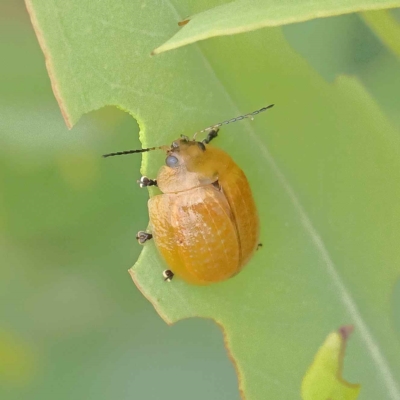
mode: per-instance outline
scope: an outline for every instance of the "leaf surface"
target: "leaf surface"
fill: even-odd
[[[171,38],[153,51],[156,54],[212,37],[224,35],[231,35],[267,27],[272,27],[307,21],[311,19],[334,16],[362,11],[377,10],[400,7],[400,1],[392,0],[305,0],[301,1],[293,0],[238,0],[219,5],[184,19],[184,26]]]
[[[382,42],[384,44],[393,52],[393,54],[400,58],[400,44],[398,40],[397,40],[400,35],[400,24],[393,15],[392,16],[388,10],[380,10],[376,11],[365,12],[361,14],[362,17],[366,23]]]
[[[149,53],[162,39],[171,35],[176,23],[191,11],[188,3],[115,1],[107,0],[100,3],[79,0],[61,1],[31,0],[27,3],[44,52],[54,88],[67,122],[72,125],[86,112],[108,105],[118,105],[138,120],[143,147],[167,144],[182,134],[189,134],[214,123],[274,103],[276,107],[251,121],[245,121],[223,128],[216,144],[230,153],[248,176],[260,214],[262,247],[247,267],[236,277],[223,283],[206,287],[191,286],[177,279],[168,284],[162,281],[161,271],[167,268],[152,244],[147,244],[131,273],[137,285],[168,323],[195,316],[212,318],[223,326],[227,344],[239,374],[241,390],[248,400],[299,398],[302,377],[323,338],[338,325],[354,324],[355,332],[348,360],[349,378],[362,384],[367,399],[399,399],[400,345],[393,327],[391,301],[392,291],[400,271],[400,255],[398,251],[400,207],[400,137],[362,86],[354,78],[342,77],[334,84],[325,83],[288,45],[279,29],[267,29],[215,40],[155,57]],[[145,175],[154,178],[165,157],[160,151],[144,154],[142,171]],[[195,7],[211,8],[215,3],[204,0]],[[115,158],[103,162],[120,162]],[[139,171],[126,171],[137,176]]]

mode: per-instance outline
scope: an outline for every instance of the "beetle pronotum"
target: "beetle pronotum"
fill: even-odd
[[[227,153],[208,144],[216,137],[221,126],[252,117],[272,107],[273,104],[248,114],[215,124],[195,133],[192,139],[184,136],[172,142],[171,146],[163,146],[105,154],[103,157],[145,152],[158,149],[166,150],[166,165],[161,167],[155,180],[144,176],[138,181],[140,187],[157,186],[162,193],[151,198],[148,203],[151,233],[140,231],[136,237],[141,245],[153,238],[158,249],[170,269],[163,272],[164,280],[170,281],[175,274],[189,283],[203,285],[226,280],[239,272],[249,260],[259,245],[259,220],[255,204],[247,178],[243,172]],[[201,141],[196,141],[196,134],[208,132],[207,137]]]

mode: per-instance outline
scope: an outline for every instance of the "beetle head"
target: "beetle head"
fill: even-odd
[[[200,142],[194,140],[190,140],[185,136],[172,142],[171,147],[167,151],[166,165],[171,168],[177,168],[184,164],[189,171],[198,169],[196,167],[197,164],[204,162],[206,149],[206,145]]]
[[[160,170],[157,179],[160,190],[166,193],[171,192],[178,192],[213,183],[217,180],[216,169],[205,144],[184,137],[174,141],[166,153],[165,165]]]

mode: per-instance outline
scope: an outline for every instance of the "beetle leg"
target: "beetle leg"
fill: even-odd
[[[213,128],[208,134],[206,138],[202,141],[202,143],[207,144],[211,142],[211,140],[212,140],[218,136],[218,134],[219,128]]]
[[[139,244],[143,245],[146,241],[150,240],[153,236],[153,235],[144,231],[139,231],[136,236],[137,241],[138,239]]]
[[[144,176],[142,176],[137,182],[141,188],[151,186],[157,186],[157,180],[149,179],[148,177]]]
[[[258,250],[264,245],[262,243],[258,243],[256,250]]]
[[[164,270],[163,273],[164,281],[168,282],[172,282],[171,281],[174,276],[174,273],[170,270]]]
[[[205,144],[202,142],[196,142],[196,143],[201,150],[204,151],[206,150]]]

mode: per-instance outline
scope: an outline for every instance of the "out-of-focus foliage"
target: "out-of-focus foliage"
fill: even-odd
[[[377,11],[365,12],[361,14],[362,17],[369,27],[371,28],[384,44],[389,49],[393,52],[393,54],[400,58],[400,42],[398,39],[400,36],[400,25],[393,14],[388,10],[379,10]]]
[[[238,396],[233,370],[223,353],[220,336],[206,337],[214,329],[203,321],[184,321],[167,330],[131,285],[125,271],[139,253],[133,236],[148,223],[145,211],[146,194],[135,187],[139,165],[138,158],[121,158],[105,164],[97,156],[105,152],[138,147],[137,128],[130,117],[109,109],[83,118],[71,132],[67,132],[51,97],[40,54],[27,25],[5,24],[1,28],[16,38],[28,29],[19,46],[8,48],[10,54],[21,48],[15,60],[9,56],[8,74],[1,74],[5,82],[0,156],[5,168],[1,168],[1,234],[4,239],[6,280],[1,283],[7,335],[31,357],[29,363],[20,367],[21,386],[8,384],[7,398],[132,398],[133,393],[140,398],[234,398]],[[385,159],[380,131],[368,118],[364,126],[367,138],[359,134],[348,142],[339,128],[350,123],[348,117],[338,126],[326,126],[322,121],[337,121],[327,116],[326,99],[319,106],[309,99],[320,89],[332,90],[316,77],[319,73],[329,81],[338,72],[355,72],[395,126],[398,116],[399,98],[394,96],[398,72],[397,62],[355,15],[290,26],[284,30],[287,39],[318,72],[314,74],[289,49],[278,33],[272,32],[272,43],[261,32],[239,39],[224,38],[200,45],[203,56],[196,50],[179,49],[175,55],[163,55],[150,61],[147,54],[173,31],[177,20],[201,10],[206,2],[187,2],[162,9],[142,3],[141,12],[129,1],[134,13],[121,13],[121,2],[106,9],[91,9],[86,2],[56,2],[46,8],[52,27],[62,32],[54,38],[60,47],[81,41],[81,47],[51,60],[59,68],[71,68],[64,76],[63,94],[77,98],[66,107],[75,123],[80,114],[102,106],[102,95],[106,104],[120,105],[134,114],[145,133],[144,144],[155,145],[232,115],[232,111],[248,111],[270,99],[280,105],[267,116],[258,117],[253,125],[261,140],[267,143],[324,239],[352,294],[379,345],[388,334],[384,323],[399,302],[398,284],[392,300],[387,289],[369,311],[364,307],[372,297],[366,297],[359,283],[362,277],[364,288],[395,283],[388,267],[396,252],[380,245],[382,230],[390,222],[384,211],[390,208],[392,197],[366,191],[382,180],[382,174],[371,175],[377,159]],[[294,398],[300,395],[300,381],[327,331],[349,321],[338,304],[336,289],[316,262],[309,243],[294,238],[296,212],[287,214],[281,191],[270,169],[263,164],[255,171],[258,147],[253,138],[237,141],[245,127],[236,125],[218,143],[234,155],[249,174],[254,185],[263,220],[271,216],[264,229],[264,247],[255,263],[221,289],[204,289],[205,297],[178,282],[168,286],[159,284],[161,269],[151,247],[142,261],[143,282],[156,281],[152,291],[169,290],[169,306],[162,298],[172,319],[179,318],[182,304],[205,300],[204,307],[224,304],[216,291],[241,286],[243,296],[253,293],[240,284],[257,271],[271,281],[271,287],[259,281],[268,298],[262,305],[270,315],[263,339],[275,351],[260,353],[250,379],[259,374],[266,393],[280,393],[281,398]],[[349,380],[362,383],[368,398],[394,398],[382,376],[381,367],[371,360],[357,326],[343,374]],[[357,123],[364,107],[377,108],[357,85],[349,81],[348,105],[357,97],[367,101],[354,109]],[[397,355],[380,346],[392,374],[396,373]],[[373,222],[378,242],[373,246],[368,238],[369,229],[359,230],[364,216],[367,225]],[[300,326],[297,338],[290,343],[284,333],[291,330],[295,321]],[[294,254],[300,265],[282,261],[281,253]],[[168,80],[148,68],[153,62],[162,72],[167,66]],[[279,373],[284,369],[297,378],[288,383]],[[154,175],[159,163],[145,164],[148,175]],[[295,60],[292,80],[284,63]],[[297,312],[298,321],[285,318],[285,311]],[[313,294],[319,294],[314,300],[324,313],[314,313]],[[300,349],[294,356],[286,357],[291,345]],[[70,31],[70,15],[76,15],[75,31]],[[243,338],[248,342],[257,341],[248,330]],[[326,307],[319,296],[336,300]],[[134,19],[145,15],[151,18],[132,25]],[[380,330],[375,323],[381,314],[385,320]],[[389,185],[393,176],[389,171],[382,184]],[[380,200],[382,207],[363,213]],[[86,37],[96,39],[85,51]],[[244,62],[248,73],[235,68]],[[334,164],[338,180],[329,172]],[[9,41],[1,34],[4,50]],[[276,54],[276,65],[268,59]],[[348,220],[343,216],[351,205]],[[248,38],[261,47],[249,45]],[[335,46],[341,33],[341,46]],[[252,51],[258,57],[246,58]],[[387,125],[386,135],[394,131]],[[299,129],[290,127],[295,120]],[[119,22],[110,25],[116,15]],[[356,197],[349,197],[355,187]],[[163,160],[154,154],[152,160]],[[394,326],[400,325],[395,315]]]

